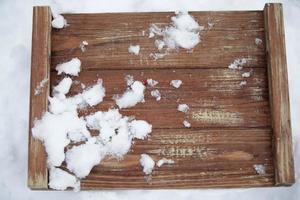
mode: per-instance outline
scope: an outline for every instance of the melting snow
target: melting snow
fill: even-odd
[[[179,104],[177,108],[178,111],[186,113],[189,109],[189,106],[186,104]]]
[[[54,87],[54,94],[57,93],[64,94],[64,95],[68,93],[71,87],[72,83],[72,79],[68,77],[67,77],[63,79],[62,79],[57,86]]]
[[[43,89],[45,85],[49,79],[48,78],[44,78],[38,85],[35,89],[34,91],[34,95],[39,95],[40,93]]]
[[[183,123],[184,127],[189,128],[191,127],[191,124],[186,120],[184,120]]]
[[[153,79],[147,79],[147,85],[151,87],[152,87],[156,86],[159,82]]]
[[[159,161],[158,160],[156,164],[159,168],[160,167],[164,164],[174,164],[174,160],[163,158],[161,159]]]
[[[88,42],[84,40],[85,41],[82,41],[79,45],[79,47],[83,53],[84,52],[86,51],[86,47],[88,44]]]
[[[140,51],[140,46],[138,45],[130,45],[128,49],[128,52],[135,55],[138,55]]]
[[[145,154],[141,154],[140,163],[143,168],[143,172],[147,175],[151,174],[153,169],[155,165],[155,162],[154,161],[149,155]]]
[[[249,72],[244,72],[242,75],[243,78],[247,78],[251,76],[251,73]]]
[[[230,69],[237,69],[241,70],[246,63],[247,63],[247,59],[245,58],[241,58],[240,60],[240,58],[235,60],[227,67]]]
[[[264,175],[266,172],[265,166],[260,164],[257,164],[253,165],[254,168],[259,175]]]
[[[80,183],[78,179],[74,176],[67,172],[59,168],[53,167],[51,167],[49,171],[49,187],[56,190],[65,190],[68,188],[73,188],[75,192],[80,190]]]
[[[263,41],[259,38],[255,38],[255,44],[257,45],[261,45]]]
[[[160,101],[161,99],[161,95],[158,89],[151,91],[151,96],[157,99],[156,100],[156,101]]]
[[[66,25],[67,27],[67,22],[62,15],[55,15],[53,16],[54,18],[51,23],[52,27],[57,29],[61,29],[65,27]]]
[[[74,58],[69,61],[64,63],[58,64],[56,67],[57,72],[58,70],[58,75],[62,74],[63,73],[74,76],[78,76],[79,71],[80,73],[81,62],[78,58]]]
[[[179,88],[181,86],[182,82],[181,80],[172,80],[170,83],[170,85],[174,87],[175,88]]]
[[[144,100],[144,93],[145,87],[142,82],[138,81],[134,81],[130,87],[131,88],[127,89],[123,95],[119,97],[120,96],[115,96],[115,100],[120,109],[125,108],[129,108],[135,106],[137,103],[145,101]]]

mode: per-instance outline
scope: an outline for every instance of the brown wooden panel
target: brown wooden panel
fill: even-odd
[[[31,75],[30,98],[30,116],[29,131],[28,176],[28,186],[32,189],[48,189],[48,176],[46,158],[46,154],[42,143],[38,140],[33,138],[31,133],[31,129],[33,126],[34,120],[41,118],[42,114],[47,110],[47,104],[49,92],[50,75],[51,31],[51,12],[49,7],[33,7],[33,19],[32,42],[32,52]],[[39,87],[40,83],[44,80],[43,87]],[[39,94],[35,93],[38,88]]]
[[[270,89],[270,101],[272,117],[272,123],[273,133],[275,169],[276,185],[292,185],[295,181],[294,169],[293,154],[291,130],[288,84],[288,77],[286,60],[284,27],[282,5],[280,4],[267,4],[264,9],[266,33],[266,47],[268,58],[268,74]]]
[[[187,129],[155,129],[148,140],[142,141],[136,141],[133,146],[133,150],[121,161],[111,158],[104,160],[101,165],[95,167],[89,176],[81,181],[81,185],[82,189],[110,188],[183,188],[209,187],[230,187],[269,186],[274,184],[274,173],[271,146],[271,133],[270,129]],[[140,153],[147,153],[153,157],[156,162],[163,157],[174,159],[175,163],[171,165],[164,165],[159,168],[156,166],[151,177],[145,177],[139,163]],[[255,164],[263,164],[266,168],[266,174],[262,175],[258,175],[252,166]]]
[[[112,107],[116,107],[114,100],[112,100],[113,95],[118,94],[122,94],[126,89],[126,83],[123,78],[128,74],[133,75],[136,80],[142,81],[148,78],[152,78],[160,82],[155,88],[161,92],[162,100],[158,102],[149,94],[153,88],[147,88],[145,99],[146,103],[141,103],[132,108],[122,109],[121,113],[125,115],[133,115],[140,119],[144,119],[150,122],[156,128],[178,128],[183,127],[182,123],[184,119],[188,119],[194,127],[266,127],[270,125],[269,119],[270,115],[269,109],[266,68],[254,68],[251,72],[252,74],[250,78],[246,79],[241,76],[244,71],[235,71],[228,69],[178,69],[170,72],[168,69],[162,70],[112,70],[90,71],[83,71],[78,78],[73,78],[78,84],[71,87],[70,95],[74,95],[82,91],[79,82],[85,84],[87,87],[93,85],[99,77],[103,79],[103,84],[106,89],[106,96],[103,102],[92,108],[81,111],[81,115],[102,110],[106,110]],[[184,102],[190,106],[190,110],[187,114],[177,111],[177,105]],[[173,79],[179,79],[183,81],[182,86],[178,89],[173,88],[169,83]],[[56,75],[56,72],[51,72],[52,85],[57,84],[62,77]],[[239,85],[242,80],[248,80],[246,87]]]
[[[67,60],[71,57],[79,57],[82,61],[83,69],[121,69],[162,68],[224,68],[228,66],[234,59],[243,57],[251,59],[245,67],[262,67],[266,65],[265,47],[264,43],[261,45],[255,45],[255,38],[261,38],[264,42],[264,35],[263,12],[259,11],[249,11],[245,12],[195,12],[191,14],[206,28],[201,34],[201,42],[193,49],[193,53],[180,49],[182,50],[172,52],[163,59],[155,60],[148,55],[157,52],[154,45],[154,38],[147,38],[148,30],[152,22],[164,26],[170,24],[170,18],[175,13],[145,13],[101,14],[66,14],[65,16],[70,26],[62,30],[53,31],[52,38],[52,69],[59,63]],[[128,48],[130,44],[139,44],[141,47],[140,55],[138,56],[128,54]],[[86,52],[82,53],[79,47],[80,42],[86,39],[89,43]],[[208,28],[208,23],[214,23],[213,28]]]
[[[125,115],[134,115],[138,119],[144,119],[153,125],[153,132],[147,140],[134,142],[132,151],[120,161],[108,157],[98,166],[94,167],[90,175],[81,181],[81,189],[172,188],[229,187],[241,187],[283,185],[290,185],[294,181],[291,147],[284,38],[281,6],[273,3],[262,11],[196,12],[191,13],[205,28],[201,33],[201,42],[190,52],[181,49],[170,53],[162,59],[155,61],[148,54],[156,52],[153,38],[148,38],[148,29],[152,22],[164,27],[170,23],[170,18],[175,13],[121,13],[89,14],[64,14],[70,26],[63,29],[51,31],[50,23],[51,19],[50,9],[46,7],[38,7],[34,9],[30,118],[30,129],[34,119],[39,117],[47,108],[47,96],[49,92],[49,84],[45,85],[40,95],[33,95],[36,86],[45,78],[51,77],[51,88],[63,78],[54,71],[56,64],[78,57],[82,60],[82,71],[79,77],[71,77],[74,81],[69,96],[82,91],[80,83],[91,86],[101,77],[107,92],[103,102],[95,107],[79,111],[81,116],[116,106],[112,98],[114,94],[122,94],[126,88],[124,77],[130,73],[137,80],[143,81],[150,77],[160,82],[154,89],[159,89],[162,95],[162,100],[158,102],[150,95],[151,88],[146,88],[145,101],[132,108],[120,110]],[[46,157],[42,145],[30,136],[29,149],[29,187],[39,189],[47,189],[47,180]],[[139,163],[140,153],[149,153],[156,161],[163,157],[175,160],[175,164],[155,168],[152,176],[145,176]],[[237,58],[249,58],[243,70],[231,70],[226,67]],[[128,53],[129,44],[139,44],[141,48],[140,55],[135,56]],[[187,114],[178,112],[176,108],[179,103],[187,103],[191,109]],[[173,79],[181,79],[184,84],[178,89],[172,88],[168,83]],[[253,164],[264,164],[267,173],[259,175],[254,169]],[[88,41],[87,51],[81,52],[79,45],[82,40]],[[183,128],[182,122],[185,118],[191,122],[192,128]],[[251,77],[242,79],[242,73],[251,71]],[[262,44],[255,44],[255,38],[262,39]],[[247,80],[247,85],[240,87],[239,82]],[[273,130],[275,138],[274,145],[272,140]],[[207,23],[214,23],[213,27],[209,27]],[[273,145],[276,151],[271,151]]]

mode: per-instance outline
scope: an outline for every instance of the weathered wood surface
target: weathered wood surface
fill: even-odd
[[[116,69],[169,68],[226,68],[234,59],[242,57],[251,58],[246,67],[264,67],[266,64],[266,60],[264,44],[260,45],[255,45],[255,37],[264,40],[264,31],[263,12],[259,11],[248,11],[246,12],[195,12],[191,14],[206,28],[201,34],[201,38],[202,42],[193,49],[193,53],[183,50],[169,54],[163,59],[155,61],[149,54],[157,52],[154,44],[155,38],[148,38],[148,30],[151,24],[155,23],[162,27],[167,26],[170,22],[170,18],[175,13],[135,13],[101,14],[68,14],[64,15],[70,26],[62,30],[53,31],[52,60],[52,70],[56,64],[67,60],[71,57],[77,56],[82,60],[84,69]],[[129,44],[139,44],[141,48],[139,56],[131,55],[127,52]],[[79,43],[86,39],[89,43],[88,50],[83,55],[79,47]],[[213,27],[209,28],[208,23],[214,23]]]
[[[275,174],[276,185],[291,185],[295,182],[292,140],[290,118],[289,98],[288,85],[288,76],[285,49],[285,43],[283,13],[281,4],[267,4],[264,9],[266,33],[266,49],[268,57],[268,69],[270,101],[272,117],[273,141],[274,148]]]
[[[146,90],[145,102],[132,108],[120,110],[125,115],[134,115],[139,119],[148,120],[153,126],[153,132],[148,140],[135,142],[132,151],[120,162],[108,157],[101,165],[94,168],[89,176],[81,181],[81,189],[122,188],[178,188],[270,186],[275,184],[272,151],[272,136],[270,120],[270,111],[265,46],[264,17],[262,11],[247,11],[245,12],[195,12],[191,14],[206,28],[201,34],[202,42],[196,46],[192,53],[184,50],[172,52],[164,58],[156,61],[148,56],[155,52],[154,39],[148,38],[148,28],[153,23],[158,23],[162,26],[168,24],[173,13],[74,14],[68,14],[64,15],[70,25],[66,28],[61,30],[53,30],[52,36],[51,77],[51,85],[56,85],[63,76],[57,76],[54,70],[56,64],[76,57],[81,58],[83,70],[78,77],[72,78],[76,84],[71,87],[70,96],[82,91],[81,82],[88,87],[96,83],[97,79],[101,78],[106,89],[106,96],[101,104],[95,107],[80,111],[80,115],[85,115],[100,110],[104,110],[116,106],[112,98],[114,94],[122,94],[126,88],[124,77],[129,74],[134,76],[135,80],[144,80],[150,78],[160,81],[156,88],[162,93],[162,100],[158,102],[150,95],[150,88]],[[151,177],[145,177],[139,163],[139,157],[141,153],[149,153],[156,161],[163,157],[176,160],[174,165],[166,165],[160,168],[156,167]],[[243,70],[231,70],[226,67],[237,58],[249,58]],[[128,53],[129,44],[137,44],[141,46],[140,56],[135,56]],[[187,103],[191,109],[186,115],[176,110],[179,103]],[[252,165],[263,164],[266,168],[266,174],[259,176]],[[178,89],[172,88],[168,83],[173,79],[181,79],[184,84]],[[80,50],[79,45],[85,39],[89,44],[85,53]],[[192,123],[192,129],[184,129],[182,123],[185,118]],[[242,73],[251,71],[251,77],[242,79]],[[255,44],[255,38],[262,39],[262,44]],[[243,86],[239,85],[242,80],[247,80],[247,85]],[[208,23],[215,23],[212,27],[208,28]]]
[[[50,72],[50,64],[51,42],[51,12],[49,7],[33,7],[33,18],[32,41],[32,52],[31,75],[30,100],[29,134],[28,173],[28,186],[32,189],[48,189],[48,174],[46,160],[46,154],[42,143],[38,140],[33,138],[31,133],[31,129],[33,126],[34,120],[41,117],[43,113],[47,110],[48,99],[47,98],[49,94]],[[44,83],[41,85],[39,84]]]
[[[148,120],[153,126],[153,132],[148,140],[134,142],[132,151],[121,162],[109,157],[93,169],[90,175],[81,181],[81,189],[136,188],[188,188],[211,187],[241,187],[287,185],[292,183],[291,160],[291,148],[286,145],[290,140],[290,129],[281,117],[289,114],[286,102],[288,102],[286,68],[285,57],[274,61],[273,56],[279,53],[279,57],[285,54],[284,41],[280,38],[283,34],[283,26],[277,26],[282,23],[281,12],[277,21],[273,19],[277,6],[266,7],[264,11],[196,12],[191,13],[205,29],[201,34],[201,43],[194,48],[193,53],[182,50],[171,52],[164,58],[156,61],[149,55],[156,52],[153,38],[148,38],[148,28],[153,22],[163,26],[169,24],[172,13],[64,14],[70,26],[60,30],[51,30],[50,25],[51,16],[48,8],[36,8],[34,13],[32,71],[31,88],[31,127],[34,118],[40,117],[42,112],[46,110],[49,85],[45,85],[40,95],[33,95],[35,87],[45,78],[49,78],[51,68],[51,87],[64,77],[57,75],[54,71],[55,65],[75,57],[81,58],[82,70],[79,77],[73,77],[74,82],[69,95],[73,95],[82,91],[81,83],[90,86],[102,77],[106,92],[105,101],[96,107],[78,111],[83,116],[96,111],[114,107],[113,95],[123,93],[126,88],[124,77],[128,74],[133,75],[137,81],[151,78],[160,81],[156,88],[162,93],[162,100],[157,102],[150,95],[150,88],[146,90],[145,103],[120,111],[125,115],[134,115],[139,119]],[[29,153],[29,187],[34,188],[47,188],[47,174],[45,153],[40,143],[34,140],[30,134]],[[163,157],[173,159],[175,164],[156,167],[151,177],[145,177],[139,163],[140,153],[149,153],[156,161]],[[243,70],[231,70],[226,67],[237,58],[247,58],[248,61]],[[139,44],[141,47],[140,56],[135,56],[128,53],[129,44]],[[186,115],[176,110],[178,103],[187,103],[191,109]],[[173,79],[181,79],[184,84],[178,89],[172,88],[168,83]],[[258,174],[253,167],[254,164],[263,164],[266,168],[266,174]],[[276,78],[269,79],[272,93],[269,96],[268,75],[271,66]],[[82,40],[88,41],[87,51],[81,52],[79,45]],[[183,128],[182,122],[185,118],[193,124],[191,129]],[[279,139],[276,144],[274,153],[272,140],[273,130]],[[268,58],[266,52],[266,43],[279,40],[275,46],[267,46]],[[242,79],[242,73],[251,71],[251,77]],[[43,24],[42,28],[37,32],[36,24]],[[255,44],[256,38],[262,39],[262,44]],[[245,86],[238,85],[244,80],[248,81]],[[49,66],[50,48],[51,42],[51,66]],[[278,113],[274,119],[270,111]],[[283,87],[285,91],[273,89]],[[280,34],[276,35],[274,30],[279,30]],[[284,113],[279,113],[279,109],[283,109]],[[214,23],[210,28],[207,23]],[[285,155],[280,155],[282,148]],[[271,19],[271,23],[263,21]],[[280,72],[285,75],[280,78]],[[41,9],[43,14],[38,14]],[[274,35],[269,35],[270,30]]]
[[[121,110],[122,114],[127,115],[134,115],[139,119],[143,119],[149,121],[155,128],[183,128],[182,121],[187,118],[193,127],[265,127],[270,126],[270,116],[268,99],[267,76],[265,68],[254,68],[251,73],[251,77],[247,79],[247,86],[239,86],[239,83],[246,78],[242,78],[242,73],[249,70],[236,71],[225,69],[178,69],[173,72],[168,69],[162,70],[114,70],[86,71],[82,72],[78,78],[73,78],[78,84],[73,86],[70,92],[71,96],[83,91],[79,82],[84,84],[88,87],[94,84],[99,78],[103,78],[103,84],[106,89],[106,95],[102,103],[90,109],[84,110],[80,112],[82,115],[99,110],[106,110],[116,105],[114,100],[112,99],[115,94],[122,94],[126,89],[126,84],[124,77],[129,74],[134,76],[136,80],[144,80],[148,78],[152,78],[159,81],[159,84],[154,88],[159,90],[163,98],[158,102],[152,97],[150,93],[153,88],[148,88],[145,93],[145,103],[141,103],[132,108]],[[179,103],[185,103],[189,105],[190,109],[187,115],[176,110]],[[173,88],[169,82],[174,79],[179,79],[183,81],[182,86],[178,89]],[[62,77],[55,76],[56,72],[52,72],[52,82],[55,86]]]
[[[133,150],[124,160],[119,162],[114,159],[106,159],[101,166],[95,167],[90,175],[81,182],[81,187],[85,189],[106,188],[184,188],[207,187],[233,187],[270,186],[274,184],[274,179],[273,162],[271,154],[271,134],[270,129],[239,129],[235,130],[209,129],[155,129],[151,137],[146,141],[137,141],[133,146]],[[146,153],[152,156],[156,162],[162,157],[170,158],[174,160],[176,164],[170,165],[164,165],[160,168],[156,167],[151,177],[145,177],[139,163],[140,153]],[[266,165],[266,174],[262,175],[258,175],[252,166],[257,163]]]

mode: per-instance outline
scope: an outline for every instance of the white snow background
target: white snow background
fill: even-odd
[[[181,0],[144,0],[117,0],[111,1],[97,0],[55,0],[51,1],[15,0],[0,0],[0,117],[0,200],[7,200],[11,199],[34,200],[61,199],[68,200],[87,199],[91,200],[102,199],[100,200],[120,199],[124,200],[131,199],[148,200],[159,199],[191,199],[236,199],[240,200],[249,199],[282,199],[295,200],[300,198],[299,170],[300,160],[300,139],[299,135],[300,129],[300,44],[300,1],[295,0],[283,1],[284,9],[287,55],[289,79],[293,139],[294,141],[295,167],[297,182],[292,187],[270,188],[230,189],[206,189],[184,190],[137,190],[81,192],[77,193],[70,191],[32,191],[27,188],[27,161],[28,139],[29,94],[31,47],[32,5],[50,5],[53,10],[64,12],[118,12],[129,11],[133,12],[142,11],[209,10],[262,10],[266,1],[260,0],[253,1],[247,0]]]

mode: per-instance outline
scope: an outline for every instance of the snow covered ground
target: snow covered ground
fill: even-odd
[[[153,0],[117,0],[113,1],[91,0],[67,0],[39,1],[29,0],[25,1],[19,0],[0,0],[0,7],[0,58],[1,62],[0,67],[0,199],[6,200],[13,199],[41,199],[45,200],[50,199],[70,199],[74,200],[81,199],[85,200],[106,199],[202,199],[283,199],[295,200],[300,198],[300,191],[299,176],[300,170],[300,99],[300,72],[299,68],[300,62],[299,54],[300,50],[300,28],[299,24],[300,10],[300,1],[295,0],[283,1],[284,7],[287,52],[290,92],[290,96],[295,158],[295,168],[297,181],[294,186],[286,188],[262,188],[240,189],[210,189],[188,190],[156,190],[106,191],[82,192],[77,193],[71,192],[55,192],[31,191],[26,187],[27,173],[28,118],[30,61],[31,57],[31,35],[32,5],[50,5],[52,9],[61,12],[111,12],[134,11],[164,11],[187,10],[249,10],[262,9],[265,2],[273,2],[260,0],[255,1],[243,0],[174,0],[170,1],[164,0],[157,1]]]

